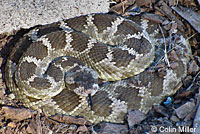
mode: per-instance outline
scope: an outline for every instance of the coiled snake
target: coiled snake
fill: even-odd
[[[156,65],[161,63],[160,60],[164,54],[164,44],[161,38],[156,38],[156,34],[160,31],[152,30],[149,26],[147,20],[133,21],[119,16],[107,14],[92,14],[73,18],[42,26],[38,26],[31,30],[20,38],[15,44],[8,58],[6,66],[6,83],[8,88],[15,93],[16,97],[27,106],[40,111],[43,109],[49,114],[61,113],[72,115],[80,115],[93,122],[107,121],[120,123],[124,121],[124,115],[130,110],[138,109],[146,114],[154,103],[159,103],[167,95],[174,93],[178,85],[187,73],[187,65],[188,59],[185,55],[190,53],[189,45],[182,35],[174,40],[173,49],[179,57],[176,59],[169,59],[170,64],[175,62],[177,67],[173,68],[165,65],[161,67],[164,72],[162,77],[156,69]],[[93,104],[88,105],[88,96],[91,96]],[[155,71],[150,72],[151,68]]]

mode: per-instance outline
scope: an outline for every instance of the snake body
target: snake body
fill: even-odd
[[[163,42],[155,37],[156,32],[151,30],[148,26],[148,22],[145,20],[139,22],[130,20],[119,16],[107,14],[92,14],[81,16],[41,26],[37,26],[21,37],[15,44],[7,60],[6,69],[6,83],[8,88],[15,93],[16,97],[26,105],[41,112],[43,110],[52,115],[58,113],[83,116],[92,122],[96,123],[102,121],[121,123],[124,121],[124,115],[130,110],[138,109],[146,114],[154,103],[159,103],[167,95],[174,94],[181,81],[187,74],[187,65],[188,59],[184,54],[190,54],[190,50],[188,42],[181,36],[177,38],[174,44],[174,51],[178,53],[178,58],[175,60],[169,60],[170,63],[175,62],[177,66],[174,68],[163,66],[164,73],[161,77],[157,71],[149,73],[148,67],[153,68],[157,65],[164,54]],[[92,96],[93,107],[88,106],[88,95]],[[103,84],[98,82],[103,80]]]

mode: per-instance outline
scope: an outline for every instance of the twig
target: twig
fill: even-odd
[[[162,56],[154,66],[154,67],[151,68],[155,68],[160,62],[162,60],[166,57],[164,56],[166,55]],[[177,47],[174,47],[169,50],[166,52],[168,53],[176,48]]]
[[[189,40],[190,39],[196,35],[197,33],[198,32],[195,33],[186,39],[188,42]]]
[[[187,87],[186,91],[190,90],[191,88],[194,84],[193,84],[196,80],[197,76],[200,74],[200,70],[195,76],[190,86]]]
[[[164,41],[165,48],[164,52],[165,54],[164,58],[166,63],[167,63],[168,67],[170,67],[170,65],[167,54],[167,46],[165,37],[162,29],[159,23],[159,28],[162,34]]]

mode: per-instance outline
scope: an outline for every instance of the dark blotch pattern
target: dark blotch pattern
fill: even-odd
[[[47,75],[48,75],[54,78],[55,82],[61,81],[63,77],[63,73],[60,68],[55,66],[56,65],[50,65],[49,69],[48,67]]]
[[[112,101],[108,98],[108,94],[104,91],[100,91],[98,92],[93,96],[92,97],[93,105],[93,109],[96,115],[103,116],[105,117],[110,115],[112,111],[113,110],[109,107],[112,103]]]
[[[101,61],[106,58],[107,58],[106,54],[109,52],[107,46],[106,46],[103,44],[99,43],[95,43],[93,47],[94,48],[91,48],[89,53],[88,54],[91,59],[95,62],[97,62]]]
[[[61,63],[61,67],[64,68],[68,66],[72,66],[74,63],[67,60],[68,61],[64,61]]]
[[[78,95],[73,92],[74,91],[69,90],[66,88],[62,90],[59,94],[52,98],[57,103],[61,109],[62,109],[66,112],[70,112],[76,107],[79,105],[79,100],[80,100]]]
[[[65,21],[67,24],[69,26],[73,29],[77,31],[81,31],[85,29],[84,26],[84,25],[88,24],[86,22],[86,16],[81,16],[79,17],[78,17],[66,20]]]
[[[25,36],[21,38],[17,41],[17,39],[20,37],[16,38],[12,38],[14,39],[10,41],[9,44],[12,43],[10,44],[15,43],[15,45],[11,52],[9,53],[10,55],[9,57],[11,61],[15,62],[13,63],[18,63],[18,62],[21,57],[31,44],[32,42],[28,36]],[[11,45],[7,45],[9,46]]]
[[[62,30],[59,26],[59,23],[57,22],[54,23],[45,25],[37,27],[37,29],[39,29],[37,36],[40,37],[49,33],[57,31]]]
[[[75,62],[76,63],[79,65],[85,65],[78,59],[73,57],[67,56],[66,58],[68,59],[64,59],[60,58],[59,61],[57,59],[56,64],[59,62],[61,63],[61,67],[64,68],[68,66],[70,66],[68,67],[74,66]]]
[[[93,23],[97,26],[99,34],[100,33],[104,32],[102,31],[108,28],[106,27],[111,27],[112,26],[111,22],[115,22],[114,21],[117,17],[113,15],[105,14],[98,14],[94,16],[94,18]]]
[[[48,36],[46,36],[50,42],[53,49],[54,47],[55,49],[56,50],[63,49],[65,47],[66,43],[66,38],[65,34],[67,34],[63,31],[56,31],[58,32],[53,32],[49,34],[46,35]]]
[[[31,86],[39,90],[46,89],[51,87],[51,83],[46,79],[37,77],[35,78],[34,79],[31,83],[30,81],[30,84]]]
[[[89,37],[86,35],[82,33],[78,32],[72,32],[71,35],[72,39],[73,39],[71,43],[72,47],[75,51],[81,52],[87,48],[88,48],[88,45],[87,45],[89,41]]]
[[[137,83],[140,83],[139,81],[140,81],[142,81],[142,85],[138,85],[139,86],[144,86],[152,89],[151,94],[153,96],[157,96],[161,94],[163,90],[162,91],[163,87],[163,78],[162,78],[158,76],[158,72],[154,73],[151,73],[147,71],[143,72],[138,75],[132,77],[133,81],[138,80],[138,81],[136,84],[135,82],[134,85],[137,85]],[[147,86],[151,85],[150,86],[150,87]]]
[[[127,64],[129,64],[131,60],[135,59],[135,55],[133,55],[129,54],[127,50],[122,50],[118,48],[115,48],[113,52],[113,55],[114,59],[110,62],[116,62],[115,66],[116,65],[118,67],[124,66],[125,67],[129,65]]]
[[[140,102],[141,98],[141,97],[138,96],[139,90],[135,88],[131,87],[127,87],[119,86],[115,89],[116,94],[117,92],[118,94],[117,100],[118,99],[121,101],[129,102],[128,105],[128,109],[134,110],[135,109],[139,109],[140,107],[140,103],[137,102]],[[136,102],[138,103],[134,103],[134,101]]]
[[[126,41],[125,44],[127,44],[128,49],[129,48],[133,48],[137,53],[141,54],[145,54],[149,53],[152,48],[152,47],[149,41],[146,39],[142,37],[141,39],[131,38]]]
[[[38,42],[34,42],[32,43],[24,54],[25,58],[26,56],[30,56],[31,57],[32,56],[37,58],[35,59],[42,59],[48,55],[47,47],[43,45],[44,44],[40,41],[36,41]]]
[[[126,35],[131,34],[131,35],[135,33],[141,32],[142,34],[142,28],[138,25],[135,23],[130,22],[126,21],[124,21],[118,26],[118,30],[115,34],[115,36],[118,35],[123,35],[121,34]]]
[[[25,62],[23,62],[20,67],[20,77],[22,81],[27,81],[29,77],[30,78],[35,72],[35,70],[37,66],[32,62],[31,63]]]

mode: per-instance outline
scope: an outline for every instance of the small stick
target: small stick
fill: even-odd
[[[167,62],[168,67],[170,67],[170,65],[167,54],[167,46],[164,34],[162,29],[160,25],[159,26],[159,27],[161,31],[163,37],[164,39],[165,49],[164,53],[165,51],[165,59],[164,57],[166,64]]]

